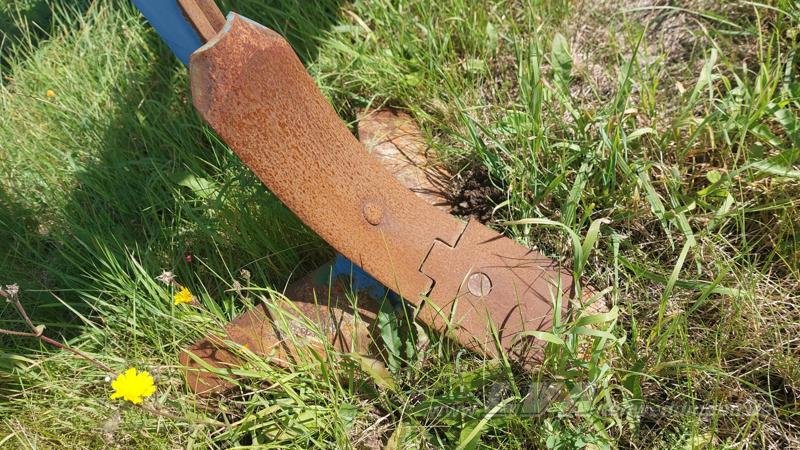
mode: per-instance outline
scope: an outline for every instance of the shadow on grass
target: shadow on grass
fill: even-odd
[[[43,0],[29,1],[10,0],[4,3],[0,1],[0,71],[4,72],[9,69],[13,60],[21,55],[19,53],[33,54],[41,42],[45,41],[53,31],[54,20],[53,7],[62,8],[66,7],[81,11],[85,11],[92,2],[85,0],[77,0],[56,2]],[[5,82],[1,78],[0,83]]]
[[[101,139],[100,153],[83,163],[75,174],[75,187],[58,215],[64,219],[57,224],[44,223],[0,187],[0,240],[8,244],[0,253],[0,283],[15,282],[21,286],[23,300],[35,322],[46,324],[49,336],[69,338],[79,335],[83,327],[72,310],[93,317],[92,300],[102,296],[110,302],[127,300],[113,286],[131,284],[125,277],[135,280],[135,263],[154,277],[164,270],[173,270],[181,282],[191,286],[199,280],[213,298],[224,298],[233,278],[246,268],[254,284],[281,287],[289,277],[302,275],[330,255],[326,247],[263,187],[259,181],[204,127],[191,106],[185,72],[154,33],[147,45],[157,58],[142,65],[146,68],[116,86],[115,101],[108,114],[113,117]],[[329,0],[309,6],[299,1],[230,1],[232,8],[287,35],[305,62],[316,58],[319,36],[336,23],[340,0]],[[0,336],[0,348],[12,349],[17,354],[39,348],[37,342]],[[0,305],[0,328],[23,329],[24,324],[6,304]]]

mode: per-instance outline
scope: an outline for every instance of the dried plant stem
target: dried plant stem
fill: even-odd
[[[21,304],[16,293],[15,293],[11,302],[13,303],[20,315],[31,330],[36,330],[36,328],[29,317],[26,311]]]
[[[0,296],[5,297],[8,302],[13,304],[31,331],[29,332],[23,332],[4,329],[0,329],[0,334],[34,338],[60,349],[68,351],[80,357],[93,364],[97,367],[109,373],[115,373],[112,368],[86,353],[49,337],[43,334],[44,326],[35,326],[20,301],[16,285],[11,285],[5,290],[0,289]]]
[[[33,332],[20,332],[4,329],[0,329],[0,334],[35,338],[41,341],[60,349],[68,351],[84,359],[93,364],[97,367],[109,373],[114,373],[113,369],[107,365],[99,361],[90,355],[77,349],[53,339],[47,336]]]

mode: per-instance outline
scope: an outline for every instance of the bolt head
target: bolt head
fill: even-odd
[[[481,272],[477,272],[469,275],[467,282],[467,286],[471,294],[477,297],[483,297],[489,294],[492,288],[492,283],[490,278],[485,274]]]
[[[368,202],[363,205],[362,214],[366,221],[370,224],[374,226],[380,224],[383,216],[383,209],[379,206],[373,203]]]

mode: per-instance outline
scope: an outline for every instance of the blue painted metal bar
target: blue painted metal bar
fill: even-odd
[[[184,65],[188,66],[190,55],[204,43],[192,25],[186,18],[177,2],[173,0],[133,0],[134,5],[138,8],[168,46]]]
[[[381,299],[388,295],[393,304],[399,300],[399,296],[387,288],[376,280],[361,268],[350,261],[341,254],[337,254],[332,267],[332,278],[349,277],[352,291],[357,292],[362,292],[375,299]]]

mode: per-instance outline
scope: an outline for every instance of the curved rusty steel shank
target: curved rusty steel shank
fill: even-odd
[[[233,13],[222,30],[192,55],[190,65],[191,86],[194,105],[204,119],[277,197],[335,249],[410,302],[418,305],[424,300],[419,316],[432,327],[452,330],[456,339],[467,347],[494,355],[498,344],[525,359],[537,350],[528,339],[518,342],[516,336],[520,331],[548,328],[554,303],[566,307],[572,284],[570,275],[556,266],[554,262],[473,221],[466,224],[428,204],[403,186],[356,140],[311,79],[289,44],[277,33]]]

